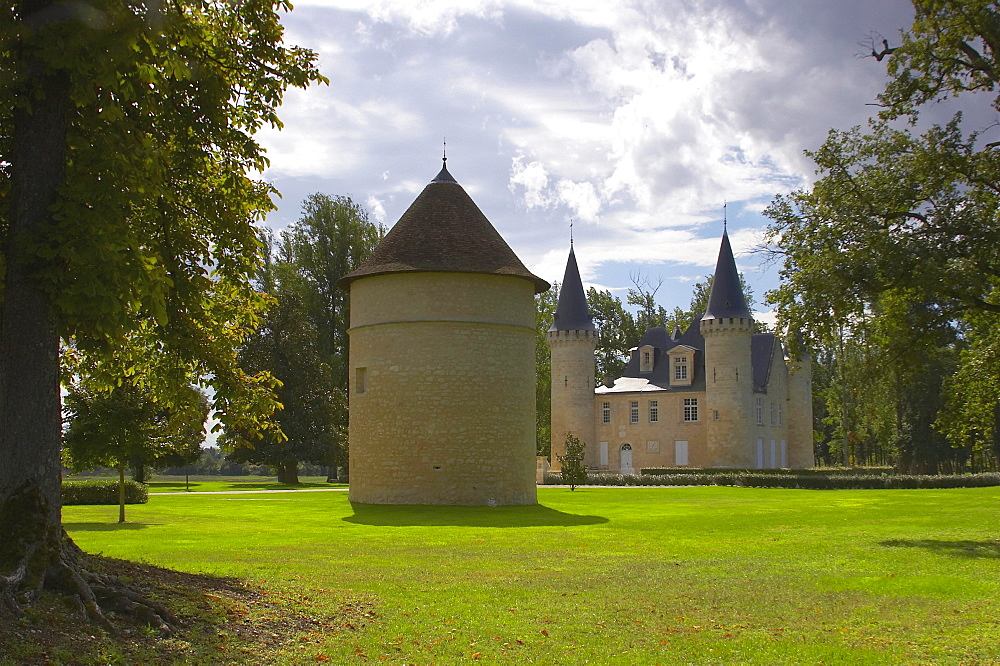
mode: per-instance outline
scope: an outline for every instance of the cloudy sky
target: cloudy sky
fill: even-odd
[[[441,166],[442,140],[447,139],[448,167],[530,270],[550,281],[562,280],[571,223],[584,282],[624,297],[634,274],[662,284],[656,298],[664,307],[687,306],[694,283],[713,270],[722,228],[723,202],[728,201],[728,224],[738,262],[754,290],[761,311],[764,292],[778,285],[777,268],[760,266],[759,255],[749,255],[767,221],[761,213],[773,196],[811,183],[813,167],[802,151],[820,146],[828,129],[864,123],[884,82],[884,65],[860,55],[874,32],[893,39],[913,20],[909,2],[900,0],[300,0],[285,19],[287,42],[315,49],[330,85],[290,91],[281,112],[285,130],[261,135],[272,164],[264,176],[284,194],[267,223],[280,230],[299,217],[303,198],[313,192],[350,196],[368,209],[372,219],[391,227]]]

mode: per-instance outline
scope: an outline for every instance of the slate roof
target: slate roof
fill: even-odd
[[[765,394],[775,346],[775,335],[770,333],[762,334],[754,334],[751,339],[751,360],[753,383],[753,391]]]
[[[357,269],[341,278],[338,284],[345,288],[356,279],[376,275],[413,272],[461,272],[506,275],[522,278],[532,282],[536,294],[546,291],[551,285],[528,271],[471,198],[450,174],[445,165],[437,175],[423,190],[375,249],[371,256]]]
[[[704,392],[706,388],[706,374],[703,337],[697,322],[692,325],[676,340],[662,327],[649,328],[636,348],[632,350],[630,358],[621,378],[615,380],[613,387],[597,387],[596,394],[658,391],[681,392]],[[752,335],[750,347],[753,388],[754,393],[766,393],[774,352],[776,335],[769,333]],[[683,345],[694,349],[693,361],[689,366],[693,373],[691,386],[670,386],[668,351],[679,345]],[[640,373],[639,348],[648,345],[655,348],[653,372]]]
[[[700,332],[700,327],[697,319],[677,340],[662,327],[652,327],[647,330],[637,346],[632,352],[621,379],[616,380],[613,388],[599,387],[597,393],[646,391],[697,392],[706,390],[705,381],[704,339]],[[689,366],[692,373],[690,386],[670,386],[668,351],[679,345],[684,345],[694,350],[692,361]],[[639,348],[648,345],[654,347],[654,362],[652,372],[640,372]]]
[[[703,319],[740,318],[752,318],[743,293],[728,234],[724,230],[708,306]]]
[[[587,302],[579,272],[574,250],[571,243],[570,251],[563,280],[560,290],[553,324],[549,330],[554,331],[583,330],[588,331],[596,330]]]

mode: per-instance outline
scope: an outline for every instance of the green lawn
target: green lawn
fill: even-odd
[[[192,476],[186,483],[183,477],[170,476],[172,477],[156,476],[147,486],[150,494],[172,492],[207,492],[293,489],[326,488],[347,488],[347,484],[326,483],[326,477],[299,477],[300,484],[296,486],[278,483],[274,477],[246,476]]]
[[[344,492],[158,496],[128,509],[130,523],[119,527],[116,507],[71,506],[63,509],[67,531],[84,550],[191,572],[246,578],[286,605],[327,621],[303,628],[292,642],[276,647],[271,656],[292,663],[458,663],[462,662],[609,663],[1000,663],[1000,489],[820,491],[709,487],[687,488],[539,488],[539,507],[354,506]],[[345,621],[344,609],[365,609]]]

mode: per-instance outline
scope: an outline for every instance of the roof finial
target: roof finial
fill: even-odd
[[[571,248],[573,245],[573,218],[571,218],[570,225],[570,234]]]
[[[447,159],[446,152],[446,137],[444,137],[443,140],[443,165],[446,166]]]
[[[727,233],[727,202],[728,201],[724,200],[724,234]]]

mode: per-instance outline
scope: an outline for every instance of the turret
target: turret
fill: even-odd
[[[727,232],[724,230],[708,306],[700,324],[700,329],[705,341],[706,383],[706,407],[703,418],[707,418],[707,446],[709,457],[722,467],[749,468],[754,465],[750,428],[753,404],[753,382],[751,358],[751,339],[753,334],[754,322],[745,299]]]
[[[598,334],[588,307],[572,243],[553,323],[546,336],[551,349],[551,461],[553,472],[562,468],[557,457],[565,454],[565,444],[567,433],[573,434],[586,444],[585,464],[596,465],[596,451],[594,413],[595,348]]]
[[[800,340],[788,362],[789,375],[788,382],[789,407],[788,412],[788,465],[794,469],[808,468],[815,466],[813,427],[811,359],[807,350]]]

